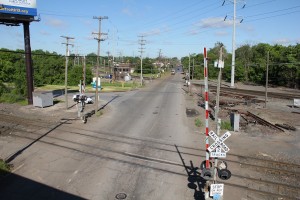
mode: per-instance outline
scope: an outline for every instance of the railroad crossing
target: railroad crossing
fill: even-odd
[[[230,150],[228,146],[223,142],[232,135],[231,134],[228,130],[226,133],[225,133],[220,137],[216,136],[218,135],[212,131],[211,132],[210,130],[209,135],[215,142],[208,147],[208,151],[211,153],[211,157],[226,157],[226,153]],[[216,149],[216,150],[214,153],[213,151]],[[224,152],[221,151],[223,150]]]

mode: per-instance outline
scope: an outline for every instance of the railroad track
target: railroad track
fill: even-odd
[[[115,149],[121,144],[146,148],[152,151],[158,151],[168,155],[163,157],[172,157],[176,156],[177,152],[174,145],[163,141],[117,135],[109,132],[96,132],[81,128],[71,131],[69,125],[59,126],[53,130],[54,124],[49,125],[45,122],[19,118],[18,119],[14,116],[0,114],[0,121],[15,124],[14,131],[10,134],[16,137],[24,138],[31,142],[40,138],[39,142],[49,145],[62,148],[105,159],[115,160],[140,167],[147,168],[154,170],[186,177],[188,175],[182,172],[183,164],[177,160],[175,161],[143,155],[136,154],[132,152],[127,152],[120,149]],[[233,187],[245,190],[255,196],[268,197],[264,199],[295,199],[300,197],[300,186],[298,181],[300,178],[300,165],[241,155],[230,154],[226,160],[229,166],[233,165],[237,166],[241,166],[241,169],[246,169],[264,175],[276,176],[278,178],[274,180],[257,177],[250,177],[246,175],[241,171],[233,172],[233,178],[223,183]],[[204,159],[205,151],[204,149],[193,148],[179,145],[178,148],[185,159],[199,160],[199,157]],[[53,132],[58,131],[72,135],[71,139],[60,138],[56,135],[48,134],[45,138],[40,137],[49,130]],[[75,139],[79,137],[88,138],[94,141],[100,141],[104,143],[103,147],[98,145],[80,143]],[[290,177],[289,181],[284,181],[281,177]],[[121,155],[122,159],[116,159],[115,155]],[[148,162],[156,163],[156,165],[148,165]],[[73,145],[79,146],[75,149]],[[244,184],[239,184],[242,182],[247,182]]]
[[[265,95],[265,91],[251,90],[242,89],[226,87],[221,87],[221,91],[224,92],[228,92],[236,94],[244,94],[248,95],[259,96],[264,97]],[[272,92],[268,92],[268,97],[283,99],[299,99],[300,97],[300,92],[296,93],[286,93]],[[217,86],[210,84],[209,87],[211,89],[216,90]],[[200,83],[192,83],[195,85],[203,85]]]

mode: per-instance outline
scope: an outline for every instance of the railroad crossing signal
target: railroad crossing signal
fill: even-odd
[[[208,151],[211,152],[211,157],[226,157],[226,153],[230,150],[226,144],[224,142],[227,138],[231,136],[231,133],[227,131],[225,134],[220,137],[218,137],[212,130],[211,132],[210,130],[209,135],[215,142],[209,146]],[[216,149],[216,151],[214,152],[212,151]],[[221,151],[223,150],[224,152]]]
[[[224,151],[223,153],[220,147],[218,147],[217,146],[216,151],[211,152],[210,155],[211,157],[215,157],[224,158],[226,157],[226,153]]]

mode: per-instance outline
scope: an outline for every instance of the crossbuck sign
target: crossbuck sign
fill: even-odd
[[[231,136],[231,133],[227,131],[225,134],[220,137],[219,137],[212,131],[210,131],[209,134],[210,136],[215,142],[209,146],[208,151],[211,152],[211,157],[226,157],[226,154],[230,149],[228,147],[224,142],[225,140]],[[216,151],[214,152],[212,151],[216,149]],[[224,153],[220,150],[223,150],[225,153]]]

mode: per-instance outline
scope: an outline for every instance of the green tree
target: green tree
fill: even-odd
[[[243,80],[247,82],[249,81],[249,70],[253,55],[252,53],[252,49],[250,45],[248,44],[244,44],[246,45],[243,45],[236,50],[236,58],[237,56],[236,62],[236,66],[241,66],[243,67],[243,70],[239,68],[237,69],[241,71],[241,74],[244,70],[244,74],[243,78],[240,79]]]

